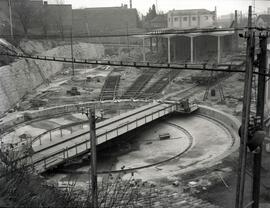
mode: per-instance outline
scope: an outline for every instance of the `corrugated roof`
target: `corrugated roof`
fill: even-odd
[[[186,15],[191,15],[195,14],[193,15],[200,14],[210,14],[214,13],[214,12],[204,9],[189,9],[187,10],[173,10],[169,11],[169,13],[173,13],[175,15],[181,15],[179,16]]]

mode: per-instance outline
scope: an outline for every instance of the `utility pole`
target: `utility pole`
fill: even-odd
[[[89,118],[90,126],[90,131],[91,149],[91,169],[92,187],[92,204],[93,208],[98,208],[98,199],[97,180],[97,162],[96,143],[96,125],[95,110],[91,109],[90,112]]]
[[[238,14],[237,10],[235,10],[235,14],[234,21],[235,25],[234,23],[235,32],[234,30],[235,36],[235,50],[237,53],[238,49],[238,44],[239,46],[238,37],[239,39],[238,30]]]
[[[71,12],[71,49],[72,63],[72,74],[74,77],[75,73],[74,58],[73,43],[73,9]]]
[[[128,53],[130,57],[130,49],[129,36],[129,26],[127,21],[126,23],[126,27],[127,41]]]
[[[71,36],[70,34],[71,42],[71,50],[72,64],[72,74],[74,77],[75,74],[75,72],[74,69],[75,71],[74,67],[75,69],[74,64],[74,59],[73,44],[73,31],[71,26]]]
[[[261,51],[258,57],[259,61],[259,66],[258,85],[257,101],[256,112],[256,116],[261,119],[259,124],[260,130],[264,130],[264,117],[265,97],[265,93],[266,79],[264,75],[262,75],[266,73],[267,63],[267,35],[260,35],[259,38],[259,43]],[[260,188],[261,163],[262,159],[262,146],[261,144],[255,153],[254,152],[253,163],[253,184],[252,197],[253,203],[252,208],[259,208]]]
[[[241,137],[239,153],[238,173],[237,180],[236,195],[235,208],[243,208],[244,204],[245,177],[246,171],[247,146],[248,132],[249,121],[250,113],[251,97],[252,85],[253,71],[254,55],[255,35],[252,30],[252,6],[249,6],[248,21],[248,31],[246,36],[247,40],[246,59],[246,68],[245,77],[244,94],[243,101],[242,120]]]
[[[12,13],[12,9],[11,0],[8,0],[9,10],[9,15],[10,27],[10,31],[12,39],[14,39],[13,24]]]
[[[86,115],[88,117],[89,121],[90,128],[90,132],[91,158],[91,186],[92,204],[92,208],[98,208],[98,197],[97,178],[97,161],[96,142],[96,125],[95,110],[93,109],[88,108],[86,109],[82,108],[82,113]]]

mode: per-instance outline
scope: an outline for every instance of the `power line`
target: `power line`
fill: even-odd
[[[238,72],[242,73],[246,71],[234,69],[233,67],[236,67],[240,65],[232,64],[218,64],[220,65],[213,64],[211,65],[206,63],[196,64],[189,64],[185,63],[181,64],[175,63],[162,63],[138,62],[127,62],[119,61],[101,60],[79,59],[75,59],[62,57],[40,56],[38,55],[36,56],[24,54],[14,54],[1,52],[0,55],[20,58],[31,59],[47,61],[60,62],[66,63],[87,64],[91,64],[115,66],[133,67],[140,68],[148,68],[165,69],[163,68],[170,69],[186,70],[205,71],[228,72]]]
[[[77,35],[73,35],[73,38],[79,39],[88,38],[102,38],[123,37],[138,37],[145,36],[145,37],[149,36],[149,37],[153,36],[172,35],[190,34],[203,33],[222,32],[226,32],[243,31],[247,30],[247,27],[240,27],[236,28],[217,28],[199,29],[179,30],[169,30],[171,29],[165,30],[157,30],[152,32],[144,33],[133,33],[125,34],[127,33],[115,34],[101,34],[103,35],[95,34],[91,35],[87,34]],[[58,35],[48,35],[46,36],[42,34],[40,35],[28,34],[27,37],[29,39],[63,39]],[[9,35],[1,35],[2,38],[13,38],[11,37],[18,38],[25,38],[25,34],[19,35],[21,34],[14,34],[13,36]],[[270,32],[270,27],[265,28],[253,27],[251,29],[262,31]],[[68,34],[67,36],[63,37],[65,38],[69,38]]]

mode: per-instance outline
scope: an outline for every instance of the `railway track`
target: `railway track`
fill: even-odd
[[[114,75],[112,76],[108,76],[103,86],[101,91],[99,100],[114,100],[115,96],[116,97],[119,86],[120,78],[122,76],[118,75]]]
[[[180,73],[180,70],[171,70],[168,72],[160,78],[152,85],[144,91],[139,94],[137,98],[142,99],[149,98],[147,99],[155,98],[157,97],[159,93],[161,93],[164,88]]]
[[[157,71],[157,69],[147,69],[149,70],[145,70],[135,81],[127,90],[120,98],[121,99],[127,99],[136,98],[139,94],[141,91],[145,86],[151,79]]]

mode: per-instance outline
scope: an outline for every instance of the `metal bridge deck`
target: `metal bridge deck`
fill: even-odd
[[[33,165],[38,172],[43,172],[48,169],[58,165],[80,155],[90,152],[89,127],[88,128],[75,131],[68,135],[62,135],[62,133],[57,136],[49,137],[43,134],[36,142],[41,141],[38,145],[33,147],[34,151],[32,155],[27,157],[21,158],[17,161],[19,165]],[[128,132],[153,121],[164,116],[168,115],[176,110],[176,105],[170,104],[151,103],[147,105],[128,112],[107,120],[97,123],[96,128],[97,141],[97,145],[113,139]],[[52,131],[47,133],[51,135]],[[59,127],[58,131],[62,130]]]

